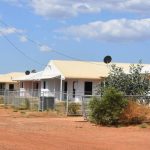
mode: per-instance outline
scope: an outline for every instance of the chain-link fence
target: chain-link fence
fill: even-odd
[[[2,92],[5,94],[2,97],[1,103],[2,103],[6,106],[10,106],[16,109],[25,110],[35,111],[39,111],[54,110],[58,112],[58,113],[62,113],[68,115],[81,115],[85,114],[86,111],[84,110],[87,110],[86,102],[88,103],[92,96],[75,95],[72,93],[56,92],[42,91],[35,91],[31,90],[33,91],[6,91]],[[60,97],[62,98],[60,101]]]
[[[150,106],[150,96],[148,95],[126,95],[125,98],[129,100],[138,102],[140,104]]]
[[[6,106],[10,106],[16,109],[34,111],[40,111],[53,110],[58,112],[59,113],[69,115],[83,115],[86,120],[90,111],[88,106],[89,105],[89,101],[94,97],[101,99],[101,96],[99,95],[75,95],[72,93],[56,92],[42,91],[44,92],[38,91],[4,91],[2,96],[0,96],[0,104],[4,104]],[[137,101],[138,103],[150,106],[150,96],[144,95],[145,96],[137,95],[134,95],[130,96],[125,96],[128,100]],[[60,97],[62,98],[60,101]]]
[[[18,91],[5,91],[4,94],[3,99],[4,97],[4,105],[7,106],[11,106],[16,109],[25,110],[38,111],[39,109],[39,97],[37,96],[32,96],[36,93],[33,93],[33,95],[28,95],[30,94],[23,92],[25,93]]]

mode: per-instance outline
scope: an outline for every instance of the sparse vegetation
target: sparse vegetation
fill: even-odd
[[[127,105],[127,101],[128,100],[124,99],[123,94],[114,88],[110,88],[106,89],[102,98],[100,99],[95,97],[94,99],[90,101],[89,105],[90,111],[90,119],[91,121],[97,123],[95,124],[110,125],[114,125],[118,124],[120,119],[120,115],[121,115],[124,109]]]
[[[2,96],[0,96],[0,104],[4,104],[4,97]]]
[[[129,124],[139,124],[143,122],[143,121],[149,119],[145,116],[148,116],[149,112],[149,108],[147,108],[147,107],[140,104],[134,101],[129,100],[128,103],[128,104],[125,108],[122,114],[120,120],[121,118],[122,122]]]
[[[149,78],[149,74],[145,72],[146,73],[141,73],[143,67],[141,63],[141,61],[139,64],[135,65],[130,65],[129,68],[129,73],[127,73],[120,67],[115,66],[117,65],[111,65],[110,68],[109,76],[97,87],[97,93],[102,95],[102,96],[101,100],[96,98],[93,99],[90,103],[91,114],[90,115],[91,120],[95,122],[96,123],[106,125],[111,125],[116,123],[135,124],[139,124],[148,119],[147,118],[147,117],[149,110],[145,105],[150,104],[149,97],[147,97],[147,93],[149,92],[150,85]],[[124,99],[125,96],[128,100],[128,101]]]
[[[66,102],[57,102],[55,105],[55,112],[56,110],[59,115],[61,112],[61,114],[65,114],[66,110]]]
[[[79,115],[81,113],[79,112],[81,109],[81,104],[73,102],[72,102],[70,103],[69,104],[68,109],[68,113],[71,115]]]
[[[148,124],[144,123],[143,123],[138,127],[143,128],[148,128]]]

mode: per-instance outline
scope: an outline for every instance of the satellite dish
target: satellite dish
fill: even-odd
[[[25,74],[28,75],[30,74],[30,71],[26,70],[28,71],[25,71]]]
[[[32,73],[36,73],[36,70],[34,69],[30,72]]]
[[[104,63],[108,64],[112,61],[112,57],[110,56],[106,56],[104,59]]]

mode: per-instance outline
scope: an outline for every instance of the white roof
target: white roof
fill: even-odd
[[[55,78],[61,76],[61,73],[57,70],[55,69],[57,68],[53,68],[55,67],[51,64],[48,64],[45,68],[42,74],[41,79],[46,79]]]
[[[31,75],[26,75],[22,77],[13,79],[16,81],[26,81],[39,80],[41,79],[43,71],[35,73],[33,73],[29,74]]]
[[[15,81],[38,81],[42,79],[46,79],[55,78],[60,76],[60,74],[54,73],[50,71],[49,72],[47,67],[44,71],[42,71],[35,73],[31,73],[30,75],[26,75],[20,78],[17,78],[13,80]]]
[[[120,67],[122,67],[125,72],[128,73],[129,73],[129,66],[132,64],[126,63],[111,63],[108,65],[102,62],[94,62],[76,61],[71,61],[57,60],[53,60],[51,61],[50,61],[43,71],[38,72],[36,73],[32,73],[23,77],[15,79],[15,81],[26,81],[39,80],[46,79],[57,78],[61,76],[64,80],[64,78],[73,79],[89,79],[98,80],[100,79],[108,76],[110,70],[109,65],[115,64]],[[142,73],[149,72],[150,74],[150,65],[148,64],[143,64],[144,68],[143,67]]]

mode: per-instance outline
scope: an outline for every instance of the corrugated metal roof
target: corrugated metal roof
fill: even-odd
[[[25,75],[19,78],[14,78],[15,81],[26,81],[39,80],[41,79],[43,72],[44,71],[41,71],[36,73],[32,73],[28,75],[23,74]]]
[[[107,77],[110,70],[110,65],[115,64],[119,67],[122,67],[127,74],[129,71],[129,66],[132,64],[126,63],[111,63],[108,65],[102,62],[98,62],[74,61],[57,60],[53,60],[53,64],[61,71],[65,78],[72,78],[89,79],[100,79],[102,77]],[[146,64],[143,65],[146,66],[150,66],[150,65]]]
[[[1,74],[0,77],[0,83],[14,83],[17,81],[13,81],[14,78],[18,78],[19,77],[24,76],[24,73],[20,72],[14,72],[6,74]]]
[[[54,78],[58,76],[60,76],[60,74],[52,74],[49,70],[49,75],[47,71],[45,74],[45,70],[43,71],[42,71],[35,73],[31,73],[30,75],[26,75],[19,78],[16,78],[13,80],[18,81],[37,81],[43,79],[47,79]]]
[[[108,65],[102,62],[96,62],[82,61],[78,61],[60,60],[54,60],[50,61],[43,71],[24,76],[20,78],[17,78],[14,80],[19,81],[30,81],[35,80],[48,79],[58,77],[62,75],[64,78],[73,79],[89,79],[98,80],[102,78],[107,77],[110,70],[110,65],[115,64],[119,67],[122,67],[126,73],[129,73],[129,66],[132,64],[126,63],[111,63]],[[146,64],[144,64],[144,69],[143,67],[142,73],[146,72],[144,70],[148,71],[148,69],[150,73],[150,65]]]

